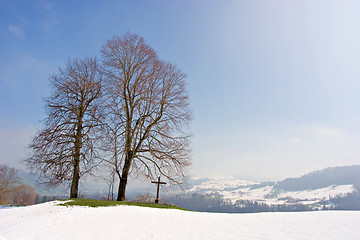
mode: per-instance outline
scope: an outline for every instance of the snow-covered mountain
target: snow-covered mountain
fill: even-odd
[[[346,167],[340,167],[330,168],[306,174],[299,178],[291,178],[278,182],[269,182],[259,183],[251,181],[247,181],[233,177],[222,177],[202,179],[197,178],[193,179],[199,184],[195,184],[187,191],[190,193],[199,193],[206,194],[217,193],[223,196],[223,199],[234,204],[238,201],[253,201],[264,204],[271,205],[284,205],[282,204],[292,205],[296,204],[311,205],[318,208],[323,206],[326,201],[330,205],[329,200],[336,197],[342,197],[357,192],[360,185],[360,166],[348,166]]]
[[[234,203],[239,200],[255,201],[259,203],[264,203],[269,205],[288,204],[305,204],[305,205],[318,203],[338,196],[342,196],[355,191],[354,185],[333,185],[326,187],[312,190],[292,191],[288,191],[276,188],[275,185],[270,183],[264,184],[246,181],[232,177],[226,177],[222,178],[211,179],[199,185],[194,186],[187,192],[208,193],[218,193],[222,195],[225,200],[228,200]]]

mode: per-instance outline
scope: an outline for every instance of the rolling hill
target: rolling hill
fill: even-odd
[[[0,240],[20,240],[25,239],[29,240],[68,239],[76,240],[85,239],[89,240],[96,239],[130,239],[134,240],[153,239],[163,240],[168,239],[204,239],[209,240],[214,239],[271,240],[275,239],[312,240],[324,239],[328,240],[349,239],[358,239],[360,232],[358,225],[360,221],[360,212],[352,211],[333,211],[286,213],[229,214],[219,213],[205,213],[185,211],[173,209],[158,209],[145,207],[127,206],[98,207],[96,208],[76,206],[72,207],[58,206],[58,202],[50,202],[42,204],[8,209],[0,209]]]
[[[350,197],[353,203],[351,208],[347,203],[348,209],[360,209],[360,200],[358,205],[353,199],[360,199],[359,187],[360,185],[360,166],[354,166],[336,167],[328,168],[310,173],[297,178],[290,178],[277,182],[266,182],[260,183],[242,180],[234,177],[229,177],[208,179],[195,179],[200,184],[195,184],[188,190],[186,195],[182,195],[175,203],[183,207],[190,207],[187,205],[182,205],[181,199],[192,198],[194,202],[196,198],[201,198],[200,195],[214,198],[221,198],[221,204],[225,205],[244,206],[255,203],[262,206],[270,206],[269,211],[273,210],[282,209],[279,207],[274,208],[274,206],[300,206],[299,210],[316,210],[328,208],[337,208],[344,209],[340,205]]]

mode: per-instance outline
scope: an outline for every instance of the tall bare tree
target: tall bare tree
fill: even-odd
[[[83,60],[77,60],[69,61],[64,69],[59,68],[58,73],[50,77],[51,87],[53,91],[50,97],[46,99],[46,106],[47,116],[44,122],[44,128],[37,133],[30,145],[31,153],[26,162],[32,171],[37,171],[49,179],[49,183],[56,184],[61,183],[64,181],[71,181],[70,198],[77,198],[79,181],[82,175],[91,171],[95,164],[94,158],[95,150],[96,128],[99,124],[100,116],[99,111],[102,93],[102,79],[99,66],[95,58],[86,58]]]
[[[114,152],[113,164],[116,172],[120,179],[117,200],[121,201],[125,200],[125,192],[128,180],[129,174],[143,175],[149,178],[154,179],[161,175],[175,183],[179,183],[183,180],[186,168],[190,163],[189,135],[186,131],[191,118],[188,95],[185,88],[185,75],[172,64],[161,61],[153,49],[144,42],[143,38],[133,34],[128,33],[121,37],[115,36],[106,42],[102,50],[104,68],[107,81],[106,82],[109,103],[108,108],[111,119],[109,126],[114,130],[112,137]]]

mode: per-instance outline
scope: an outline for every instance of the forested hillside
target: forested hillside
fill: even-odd
[[[299,178],[288,178],[275,184],[274,189],[281,189],[287,191],[293,191],[312,190],[322,188],[333,185],[344,185],[351,184],[356,186],[360,186],[360,167],[358,164],[353,166],[333,167],[327,168],[323,170],[316,171],[306,174]]]

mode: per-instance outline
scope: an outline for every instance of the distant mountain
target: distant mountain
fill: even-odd
[[[331,167],[327,168],[323,170],[315,171],[298,178],[288,178],[275,184],[274,189],[281,189],[287,191],[313,190],[326,187],[333,185],[351,185],[360,186],[360,165],[353,165],[355,166]]]
[[[239,179],[235,177],[229,176],[231,177],[226,177],[204,178],[198,178],[194,180],[189,181],[190,185],[192,182],[193,184],[192,188],[189,189],[189,191],[201,192],[218,191],[225,191],[238,189],[243,188],[246,186],[257,185],[258,183],[256,182]]]
[[[298,178],[290,178],[277,182],[264,182],[260,183],[247,181],[234,177],[212,178],[197,178],[190,182],[194,184],[186,193],[171,200],[177,205],[194,210],[228,211],[232,212],[251,211],[305,210],[324,209],[359,209],[358,205],[354,204],[355,201],[360,200],[360,165],[355,166],[333,167],[306,174]],[[194,203],[197,202],[196,208]],[[341,202],[341,206],[337,203]]]

